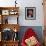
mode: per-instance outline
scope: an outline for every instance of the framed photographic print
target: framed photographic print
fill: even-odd
[[[2,15],[9,15],[9,10],[2,10]]]
[[[36,8],[34,7],[26,7],[25,10],[25,19],[28,20],[35,20],[36,18]]]

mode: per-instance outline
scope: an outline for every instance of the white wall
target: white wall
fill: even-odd
[[[19,24],[22,26],[43,26],[43,16],[44,18],[43,13],[43,9],[42,2],[44,1],[40,0],[17,0],[18,5],[16,5],[20,7],[19,12],[19,16],[20,14],[19,19]],[[36,20],[25,20],[25,7],[36,7]],[[0,6],[4,7],[4,6],[8,7],[6,6],[15,6],[15,5],[14,1],[16,0],[0,0]]]

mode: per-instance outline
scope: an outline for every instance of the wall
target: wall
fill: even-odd
[[[24,25],[25,26],[26,25],[26,26],[43,26],[43,6],[42,6],[42,0],[38,0],[36,1],[36,0],[34,0],[32,1],[32,0],[29,0],[27,1],[27,0],[24,1],[22,0],[18,2],[21,2],[21,8],[20,9],[21,10],[20,12],[20,18],[21,18],[21,20],[19,18],[21,25],[23,26]],[[36,20],[25,20],[25,7],[36,7]],[[22,9],[22,10],[21,9]],[[22,21],[23,20],[23,21]]]
[[[19,19],[19,24],[22,26],[43,26],[44,22],[43,24],[43,17],[44,19],[43,13],[43,9],[42,2],[44,1],[40,0],[36,0],[38,1],[34,0],[33,1],[31,0],[26,1],[28,0],[20,0],[22,1],[18,0],[17,1],[18,4],[16,5],[20,7],[19,12],[19,16],[20,14]],[[36,20],[25,20],[25,7],[36,7]],[[15,5],[14,1],[16,0],[8,0],[10,1],[6,0],[0,0],[0,6],[4,7],[5,5],[5,7],[9,6],[7,7],[11,6],[15,6]],[[20,18],[21,18],[21,19],[20,20]]]

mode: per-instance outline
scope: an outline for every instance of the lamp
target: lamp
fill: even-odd
[[[14,28],[14,32],[17,32],[16,28],[15,30]]]
[[[16,1],[18,0],[15,0],[15,8],[17,3]]]

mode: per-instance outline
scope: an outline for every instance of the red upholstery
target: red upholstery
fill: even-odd
[[[33,29],[30,28],[26,30],[28,31],[25,32],[24,38],[23,36],[21,44],[23,46],[26,46],[25,39],[29,39],[27,38],[34,36],[36,37],[37,36],[35,32],[34,33]],[[39,42],[34,46],[41,46]]]

